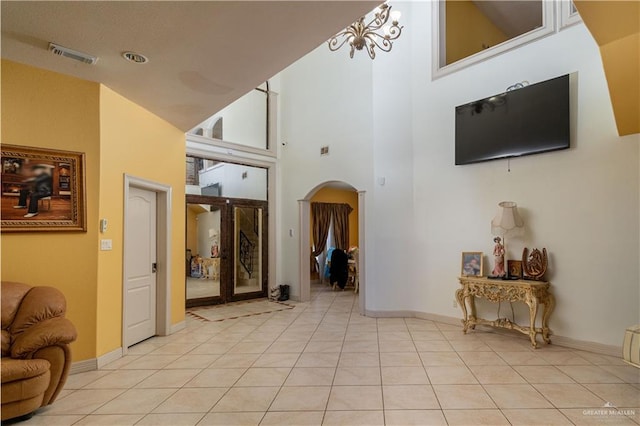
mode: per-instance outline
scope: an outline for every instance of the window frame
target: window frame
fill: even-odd
[[[543,38],[556,32],[556,1],[541,0],[542,8],[542,26],[484,50],[448,65],[441,66],[440,64],[445,62],[446,54],[446,40],[444,36],[446,32],[445,21],[446,13],[445,0],[432,1],[432,80],[434,80],[487,60],[493,57],[512,50],[524,45]]]

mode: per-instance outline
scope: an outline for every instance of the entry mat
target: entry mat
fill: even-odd
[[[208,306],[188,308],[185,315],[203,322],[214,322],[265,314],[293,309],[295,306],[285,303],[263,298],[246,301],[234,302],[222,305]]]

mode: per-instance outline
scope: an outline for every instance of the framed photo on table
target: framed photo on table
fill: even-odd
[[[508,260],[507,263],[507,270],[509,278],[518,279],[522,279],[523,274],[522,273],[522,261],[518,260]]]
[[[2,232],[86,231],[86,222],[84,153],[3,144],[1,148],[0,168],[2,173],[1,192]]]
[[[462,252],[461,271],[461,276],[466,276],[483,277],[483,252]]]

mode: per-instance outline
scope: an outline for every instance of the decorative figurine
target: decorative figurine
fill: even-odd
[[[546,273],[548,261],[546,248],[542,248],[542,252],[535,247],[529,255],[528,248],[525,247],[522,256],[522,266],[523,274],[526,279],[537,280],[542,280],[545,273]]]
[[[193,258],[192,256],[191,265],[191,271],[190,276],[193,278],[201,278],[203,274],[202,265],[202,258],[200,255],[196,254]]]
[[[505,250],[500,237],[495,237],[493,241],[496,243],[494,247],[493,254],[495,263],[492,273],[494,277],[505,277],[505,264],[504,260]]]

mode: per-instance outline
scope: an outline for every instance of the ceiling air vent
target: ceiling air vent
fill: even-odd
[[[49,43],[49,51],[57,55],[69,58],[88,64],[92,65],[96,63],[98,59],[97,57],[62,46],[58,45],[54,43]]]

